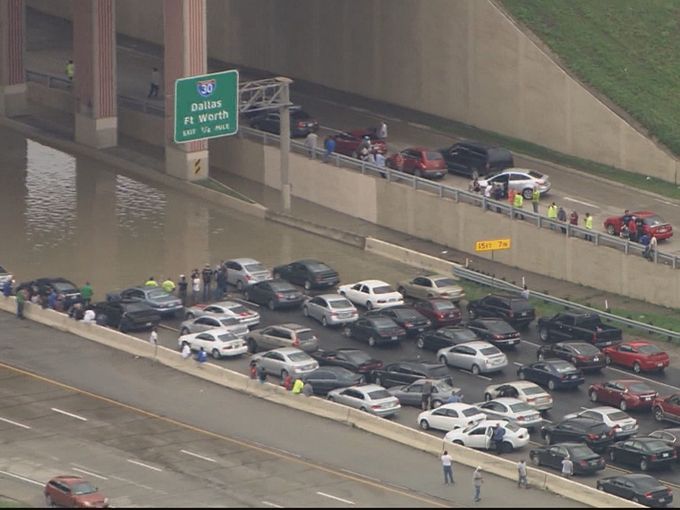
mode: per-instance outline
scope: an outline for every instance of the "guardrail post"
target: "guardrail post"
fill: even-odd
[[[365,161],[362,161],[360,166],[362,175],[366,174],[365,173]]]
[[[599,244],[600,234],[596,232],[595,234],[594,241],[595,245],[598,246]]]
[[[485,211],[488,209],[487,200],[486,196],[482,196],[482,202],[481,204],[484,211]]]
[[[674,255],[673,257],[672,266],[673,269],[677,269],[677,256]]]
[[[413,179],[413,189],[416,190],[418,189],[417,185],[418,183],[418,178],[414,176]]]
[[[456,188],[454,191],[454,200],[455,202],[459,202],[459,192]]]
[[[630,244],[628,239],[626,239],[624,245],[624,254],[627,255],[629,254],[629,246]]]
[[[438,195],[441,199],[443,196],[443,188],[440,184],[438,187]]]
[[[542,216],[538,215],[537,218],[537,226],[538,228],[542,228],[543,221],[542,220]]]

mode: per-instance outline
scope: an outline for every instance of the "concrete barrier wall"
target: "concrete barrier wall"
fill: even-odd
[[[165,142],[164,135],[164,118],[159,116],[151,115],[123,108],[118,108],[118,128],[119,132],[131,137],[138,139],[150,144],[158,146],[164,146]]]
[[[32,82],[28,82],[27,87],[28,100],[37,104],[64,112],[73,113],[75,106],[74,97],[70,91],[51,89],[46,86]]]

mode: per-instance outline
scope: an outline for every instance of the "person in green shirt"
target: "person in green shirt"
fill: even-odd
[[[169,294],[173,293],[173,292],[175,288],[176,287],[174,282],[168,277],[162,282],[161,286],[165,292],[169,293]]]
[[[524,200],[522,194],[523,193],[517,192],[514,197],[513,202],[513,207],[521,210],[523,207]],[[522,214],[520,213],[516,213],[516,217],[520,219],[524,218]]]
[[[533,210],[534,214],[539,212],[539,208],[540,192],[537,185],[533,189],[532,194],[532,198],[531,198]]]
[[[93,293],[93,290],[91,285],[89,281],[85,283],[85,284],[80,290],[81,297],[85,306],[89,305],[91,301]]]
[[[18,319],[24,319],[23,310],[24,310],[25,298],[25,292],[22,288],[22,290],[19,290],[16,294],[16,301],[17,309],[16,314]]]
[[[147,287],[158,287],[158,283],[155,280],[153,276],[151,276],[145,283],[144,285]]]
[[[584,222],[585,227],[588,231],[592,231],[593,227],[593,218],[588,211],[585,215]],[[587,234],[586,233],[585,238],[588,242],[593,240],[591,235]]]
[[[293,384],[292,391],[293,394],[299,394],[302,392],[304,385],[303,381],[299,378],[298,377]]]

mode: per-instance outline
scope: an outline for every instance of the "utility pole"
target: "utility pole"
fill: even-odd
[[[290,101],[289,88],[292,80],[285,77],[277,77],[275,80],[281,84],[280,107],[280,174],[281,182],[282,204],[285,211],[290,210],[291,204],[291,186],[289,182],[289,164],[290,142]]]

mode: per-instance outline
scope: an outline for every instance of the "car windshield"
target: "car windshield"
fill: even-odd
[[[606,415],[608,416],[610,420],[615,421],[627,420],[629,418],[628,415],[621,411],[616,411]]]
[[[374,324],[377,329],[389,329],[394,328],[396,324],[395,325],[394,321],[388,318],[384,317],[376,317],[378,318],[374,318]]]
[[[592,450],[585,446],[574,446],[569,449],[570,456],[574,459],[579,459],[593,457],[594,454]]]
[[[514,432],[520,431],[519,430],[520,427],[513,423],[509,422],[507,422],[504,426],[505,429]]]
[[[303,341],[307,340],[311,340],[315,338],[315,333],[311,330],[305,330],[301,331],[298,331],[297,334],[298,339]]]
[[[97,492],[97,488],[88,482],[82,481],[84,482],[79,482],[75,484],[71,487],[73,495],[82,495],[91,494]]]
[[[654,393],[655,391],[646,384],[644,383],[633,383],[628,386],[628,388],[631,392],[638,393]]]
[[[529,411],[533,410],[533,408],[527,404],[523,402],[517,402],[519,403],[512,404],[511,403],[510,408],[514,413]]]
[[[567,363],[554,363],[552,364],[555,370],[559,373],[565,373],[574,371],[574,367],[571,364]]]
[[[427,151],[426,154],[426,158],[431,161],[444,159],[443,158],[441,154],[441,153],[434,151]]]
[[[451,302],[446,300],[437,300],[432,302],[434,308],[439,311],[455,309],[455,305]]]
[[[495,347],[491,346],[492,347],[487,347],[480,349],[480,353],[487,356],[492,355],[500,354],[501,352],[500,350]]]
[[[276,292],[290,292],[295,290],[295,288],[287,282],[286,282],[280,281],[282,282],[271,282],[270,284],[272,289]]]
[[[288,354],[288,357],[291,361],[296,362],[303,362],[312,361],[312,359],[309,355],[304,352],[294,352]]]
[[[222,334],[221,334],[217,337],[219,341],[223,342],[227,342],[238,339],[233,334],[229,333],[224,333]]]
[[[77,290],[72,284],[64,282],[54,282],[53,285],[57,292],[68,292],[77,291]]]
[[[389,285],[385,285],[383,286],[379,286],[373,287],[373,293],[376,294],[385,294],[393,292],[393,290]]]
[[[516,300],[512,300],[511,303],[511,308],[513,312],[517,312],[528,311],[532,309],[533,307],[532,306],[527,300],[523,299],[520,299]]]
[[[260,263],[251,263],[253,264],[248,264],[244,265],[245,270],[250,273],[263,272],[267,272],[267,270],[265,266]]]
[[[660,217],[655,215],[643,219],[644,223],[651,226],[656,226],[661,225],[667,223]]]
[[[465,342],[477,340],[477,336],[472,330],[466,329],[459,329],[455,330],[451,330],[447,336],[454,337],[462,343]]]
[[[361,364],[370,361],[372,358],[366,353],[362,351],[350,351],[345,353],[346,358],[352,362],[357,364]]]
[[[655,354],[663,352],[660,348],[655,345],[651,344],[646,344],[648,345],[643,345],[638,348],[638,349],[640,353],[649,354]]]
[[[572,344],[571,346],[575,353],[583,355],[595,355],[600,353],[599,349],[592,345],[588,344]]]
[[[313,263],[307,263],[307,265],[308,269],[312,272],[324,272],[329,271],[332,269],[330,267],[323,263],[319,262],[315,262]]]
[[[434,280],[434,282],[436,287],[444,287],[457,286],[458,284],[456,280],[452,278],[442,278]]]
[[[371,400],[378,400],[388,398],[392,395],[386,390],[382,389],[381,390],[377,390],[369,392],[368,395],[369,396]]]
[[[489,331],[498,334],[506,334],[515,333],[514,328],[505,322],[501,320],[497,320],[495,321],[488,321],[483,324],[487,325]]]
[[[339,309],[352,308],[352,304],[346,299],[335,299],[333,300],[329,300],[328,303],[329,307],[333,309]]]
[[[530,176],[535,179],[544,179],[545,176],[542,174],[538,172],[531,170],[528,172],[529,176]]]
[[[248,309],[242,305],[236,305],[234,306],[226,307],[226,309],[235,314],[249,313]]]
[[[170,296],[170,295],[163,290],[161,289],[153,289],[148,292],[148,294],[149,298],[154,299],[166,298]]]
[[[531,387],[526,387],[522,388],[523,393],[526,395],[532,395],[541,394],[545,393],[543,389],[537,386],[529,386]]]
[[[481,411],[475,407],[471,407],[466,409],[465,408],[462,412],[462,413],[465,417],[469,417],[474,416],[480,414]]]

